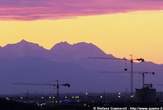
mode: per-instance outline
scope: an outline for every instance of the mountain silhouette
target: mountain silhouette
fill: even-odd
[[[48,51],[42,47],[37,44],[29,42],[25,40],[21,40],[21,41],[15,44],[9,44],[0,49],[0,57],[6,57],[10,58],[14,57],[12,58],[21,57],[28,57],[26,56],[31,57],[29,56],[34,57],[47,57],[48,53]]]
[[[97,57],[116,58],[112,54],[108,54],[103,51],[95,45],[91,43],[82,42],[74,44],[70,44],[67,42],[60,42],[55,45],[50,49],[46,49],[38,44],[34,43],[24,40],[23,40],[15,44],[9,44],[5,46],[0,48],[0,83],[1,89],[0,94],[7,94],[24,93],[28,91],[32,93],[50,93],[54,92],[53,88],[49,90],[49,87],[42,87],[20,86],[16,86],[12,83],[19,82],[42,83],[52,83],[56,80],[59,80],[63,82],[68,82],[72,85],[70,89],[62,88],[61,91],[64,92],[82,92],[86,91],[95,92],[102,92],[107,91],[111,92],[124,91],[129,91],[130,84],[130,74],[125,72],[124,73],[124,68],[128,68],[129,72],[130,65],[129,61],[125,62],[116,60],[104,60],[90,59],[87,57]],[[151,62],[145,62],[143,63],[134,63],[134,71],[153,71],[159,73],[154,76],[148,75],[147,74],[146,79],[148,83],[161,84],[163,76],[161,73],[163,70],[163,65],[155,64]],[[138,88],[141,87],[141,75],[135,74],[134,80],[135,84],[134,86]],[[161,87],[156,87],[160,90],[161,90]]]
[[[79,60],[83,58],[88,58],[90,56],[101,56],[105,57],[107,55],[104,52],[93,44],[89,43],[82,42],[75,44],[72,45],[66,42],[62,42],[57,44],[50,50],[51,52],[51,53],[56,59],[66,61]]]

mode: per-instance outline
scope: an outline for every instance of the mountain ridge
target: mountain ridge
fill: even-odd
[[[0,46],[0,51],[3,51],[1,50],[7,49],[11,47],[11,48],[16,47],[22,48],[22,50],[25,50],[28,46],[32,48],[30,49],[35,48],[39,49],[37,48],[39,48],[40,51],[44,51],[45,52],[44,55],[50,56],[52,55],[47,55],[51,53],[54,54],[56,53],[53,51],[58,50],[62,50],[63,48],[65,49],[64,52],[66,49],[70,49],[68,51],[72,50],[71,51],[73,50],[71,49],[76,47],[77,48],[76,51],[82,49],[83,46],[83,51],[85,51],[86,48],[91,48],[89,49],[84,53],[90,52],[91,53],[89,50],[95,50],[95,52],[100,53],[97,55],[101,56],[106,57],[108,56],[112,58],[116,58],[113,54],[109,53],[107,53],[98,47],[94,44],[93,43],[81,42],[76,43],[72,44],[68,43],[67,41],[63,41],[55,44],[50,49],[46,49],[46,48],[42,46],[37,43],[36,43],[23,39],[21,40],[16,43],[11,44],[7,44],[4,46]],[[159,64],[155,62],[151,61],[147,61],[147,62],[159,65],[163,65],[163,64]],[[79,53],[81,54],[85,52],[82,52],[77,52],[75,53]],[[90,57],[97,57],[93,55],[94,56],[87,56]],[[2,53],[0,52],[0,53],[1,55]],[[64,56],[64,53],[63,54]]]
[[[107,54],[102,50],[95,45],[91,43],[81,42],[73,44],[67,43],[69,42],[64,42],[56,43],[51,49],[47,49],[42,46],[39,45],[39,44],[27,41],[23,39],[23,40],[20,41],[16,43],[12,44],[8,44],[0,49],[0,56],[5,56],[9,55],[8,57],[13,57],[10,55],[16,56],[18,55],[18,57],[21,56],[29,55],[32,56],[32,55],[37,57],[42,55],[50,57],[54,56],[58,57],[62,56],[77,57],[83,57],[83,56],[87,57],[97,55],[102,56],[106,56]]]
[[[110,91],[122,91],[129,90],[130,75],[124,71],[124,68],[128,68],[128,71],[130,71],[130,65],[129,61],[125,62],[120,60],[102,60],[90,59],[87,57],[100,57],[117,58],[110,54],[107,54],[95,45],[91,43],[87,43],[83,42],[74,44],[70,44],[66,42],[57,43],[52,49],[45,49],[37,44],[23,40],[15,44],[11,44],[6,47],[0,48],[0,85],[2,88],[0,94],[8,92],[8,94],[20,92],[24,92],[28,87],[16,87],[11,84],[14,82],[22,82],[39,83],[52,81],[57,79],[58,80],[69,82],[72,86],[70,91],[66,90],[63,91],[70,92],[80,92],[86,90],[94,92],[103,92],[104,88]],[[153,71],[160,74],[156,75],[156,77],[151,77],[149,76],[145,79],[149,82],[156,84],[161,82],[163,78],[163,74],[161,74],[163,70],[163,65],[158,65],[153,63],[147,62],[142,63],[134,63],[134,71]],[[135,73],[134,77],[135,83],[135,87],[141,87],[141,75]],[[40,91],[47,90],[49,89],[44,89],[40,87],[30,87],[30,91]],[[117,72],[121,72],[121,74],[114,74]],[[103,72],[104,70],[106,73],[105,75]]]

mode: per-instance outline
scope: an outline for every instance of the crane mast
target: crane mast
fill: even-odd
[[[59,80],[56,80],[56,83],[52,84],[47,83],[49,84],[37,83],[21,83],[23,82],[18,83],[14,83],[14,85],[18,85],[29,86],[51,86],[55,88],[56,88],[56,98],[58,102],[60,98],[60,90],[59,92],[60,86],[71,88],[69,87],[72,86],[68,83],[59,83]]]
[[[131,74],[130,81],[130,91],[132,96],[134,92],[134,73],[133,75],[134,71],[134,61],[143,62],[144,62],[144,59],[142,58],[138,58],[134,59],[133,56],[134,55],[130,55],[131,58],[130,59],[124,58],[126,57],[122,58],[115,58],[101,57],[89,57],[89,59],[95,59],[108,60],[117,60],[130,61],[130,76]],[[124,71],[128,71],[126,67],[124,70]]]

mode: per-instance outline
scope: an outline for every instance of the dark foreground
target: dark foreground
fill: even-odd
[[[138,108],[136,109],[139,110],[141,109],[137,109],[141,107],[144,108],[144,107],[149,108],[155,108],[154,110],[163,110],[161,107],[163,107],[163,103],[144,103],[140,102],[142,103],[130,102],[118,102],[102,103],[99,102],[97,103],[84,102],[80,103],[64,104],[53,104],[38,106],[38,105],[33,103],[33,105],[31,102],[31,104],[20,102],[13,101],[9,101],[5,99],[0,99],[0,110],[99,110],[97,109],[102,110],[111,110],[111,108],[117,107],[117,108],[112,110],[116,110],[130,110],[130,107]],[[155,109],[157,108],[155,107],[159,108],[160,109]],[[117,109],[118,107],[120,109]],[[145,110],[147,109],[142,109]],[[110,109],[108,109],[109,107]]]

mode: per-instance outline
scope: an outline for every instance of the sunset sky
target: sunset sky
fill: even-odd
[[[103,50],[107,53],[110,53],[118,57],[129,57],[129,54],[132,54],[136,57],[142,57],[147,60],[152,61],[156,63],[163,63],[163,0],[0,0],[0,45],[3,46],[9,43],[14,43],[18,42],[23,39],[33,42],[38,43],[42,46],[49,49],[55,44],[62,41],[66,41],[72,44],[79,42],[88,42],[93,43]]]

